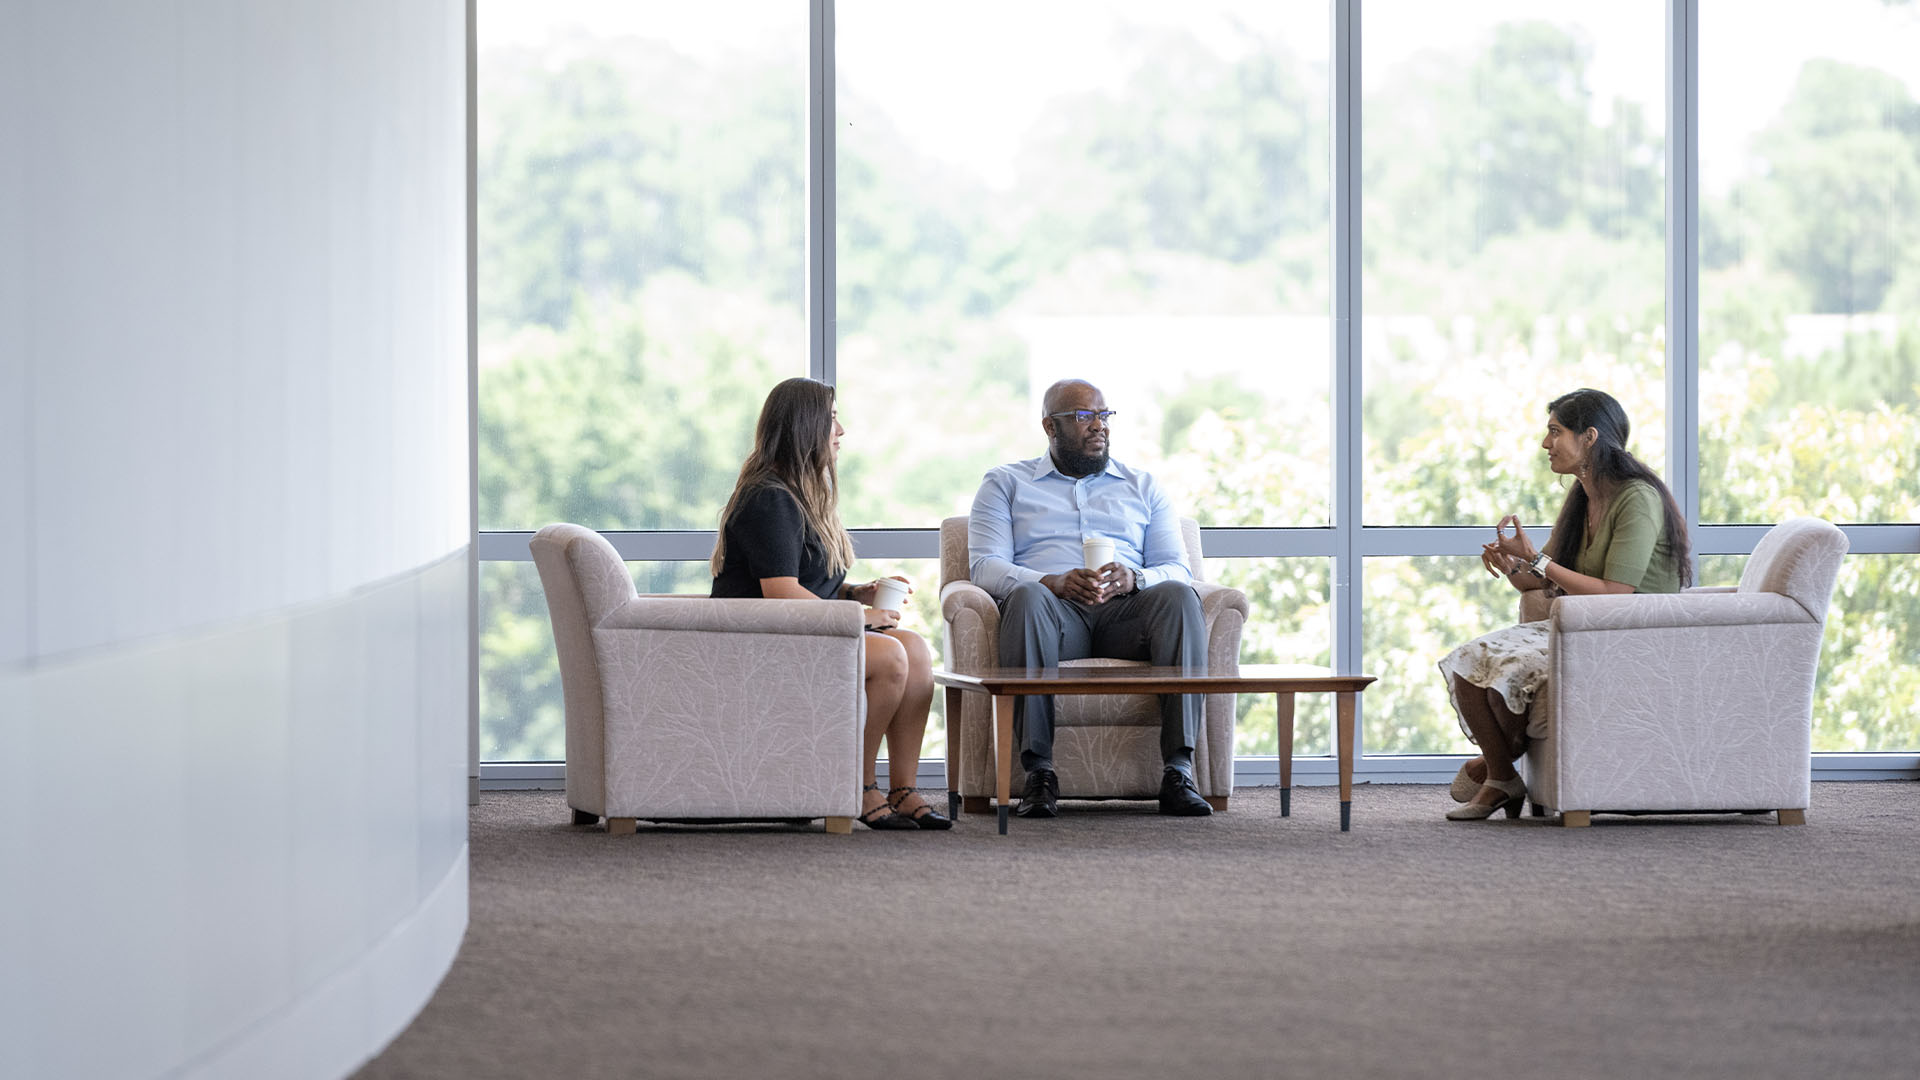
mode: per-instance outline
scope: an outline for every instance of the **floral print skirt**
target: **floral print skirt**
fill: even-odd
[[[1448,691],[1462,729],[1470,741],[1476,741],[1466,725],[1455,695],[1455,674],[1472,685],[1498,691],[1511,712],[1521,714],[1517,721],[1499,709],[1493,713],[1500,725],[1510,757],[1517,758],[1526,751],[1532,699],[1547,680],[1549,622],[1542,620],[1505,627],[1463,644],[1438,662],[1439,669],[1447,681]]]

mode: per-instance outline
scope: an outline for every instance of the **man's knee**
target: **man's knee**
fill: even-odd
[[[1155,611],[1163,613],[1163,617],[1188,625],[1198,625],[1204,621],[1203,609],[1197,593],[1190,584],[1174,581],[1157,583],[1142,591],[1142,598],[1152,603]]]
[[[1003,629],[1009,626],[1022,628],[1048,626],[1057,620],[1052,607],[1055,600],[1053,593],[1044,585],[1037,581],[1022,583],[1013,589],[1002,607],[1001,617]]]
[[[1009,594],[1004,606],[1005,613],[1010,614],[1045,610],[1048,602],[1052,599],[1054,593],[1038,580],[1019,583]]]

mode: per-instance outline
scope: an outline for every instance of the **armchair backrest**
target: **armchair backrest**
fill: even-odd
[[[1739,592],[1770,592],[1786,595],[1803,607],[1817,621],[1824,622],[1840,563],[1850,544],[1839,528],[1819,518],[1798,517],[1781,522],[1764,534],[1747,562],[1738,587]]]
[[[597,806],[604,799],[602,784],[604,697],[591,631],[606,615],[636,595],[632,578],[612,545],[597,532],[574,524],[559,523],[540,529],[529,544],[541,580],[553,631],[561,676],[566,723],[568,764],[570,795],[581,799],[575,806]]]
[[[943,519],[940,529],[941,552],[940,583],[943,588],[948,582],[970,580],[970,555],[968,543],[968,516],[956,516]],[[1182,517],[1181,522],[1182,536],[1193,578],[1196,582],[1205,580],[1199,527],[1195,519]]]

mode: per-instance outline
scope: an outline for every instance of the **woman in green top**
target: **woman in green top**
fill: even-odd
[[[1690,552],[1684,517],[1659,475],[1626,450],[1630,424],[1618,401],[1599,390],[1580,389],[1551,401],[1544,447],[1552,472],[1575,477],[1544,550],[1535,548],[1514,514],[1498,522],[1495,541],[1483,546],[1483,566],[1523,591],[1545,589],[1553,596],[1640,592],[1673,593],[1691,581]],[[1439,663],[1464,732],[1481,748],[1481,756],[1464,764],[1451,792],[1463,804],[1446,814],[1450,820],[1482,820],[1505,808],[1509,817],[1517,816],[1527,792],[1512,763],[1527,750],[1530,704],[1547,677],[1547,622],[1537,621],[1503,628],[1457,648]]]

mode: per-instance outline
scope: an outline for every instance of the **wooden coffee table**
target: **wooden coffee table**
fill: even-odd
[[[1377,678],[1368,674],[1338,675],[1323,667],[1304,665],[1245,665],[1234,675],[1191,673],[1180,667],[992,668],[975,673],[935,672],[935,682],[945,688],[950,741],[961,706],[962,693],[986,693],[993,698],[998,830],[1004,836],[1009,822],[1014,700],[1018,696],[1040,694],[1152,694],[1275,693],[1278,702],[1278,747],[1282,816],[1289,816],[1295,695],[1302,692],[1334,693],[1342,831],[1350,830],[1355,701],[1360,693]],[[960,805],[956,776],[948,776],[950,816],[958,816]]]

